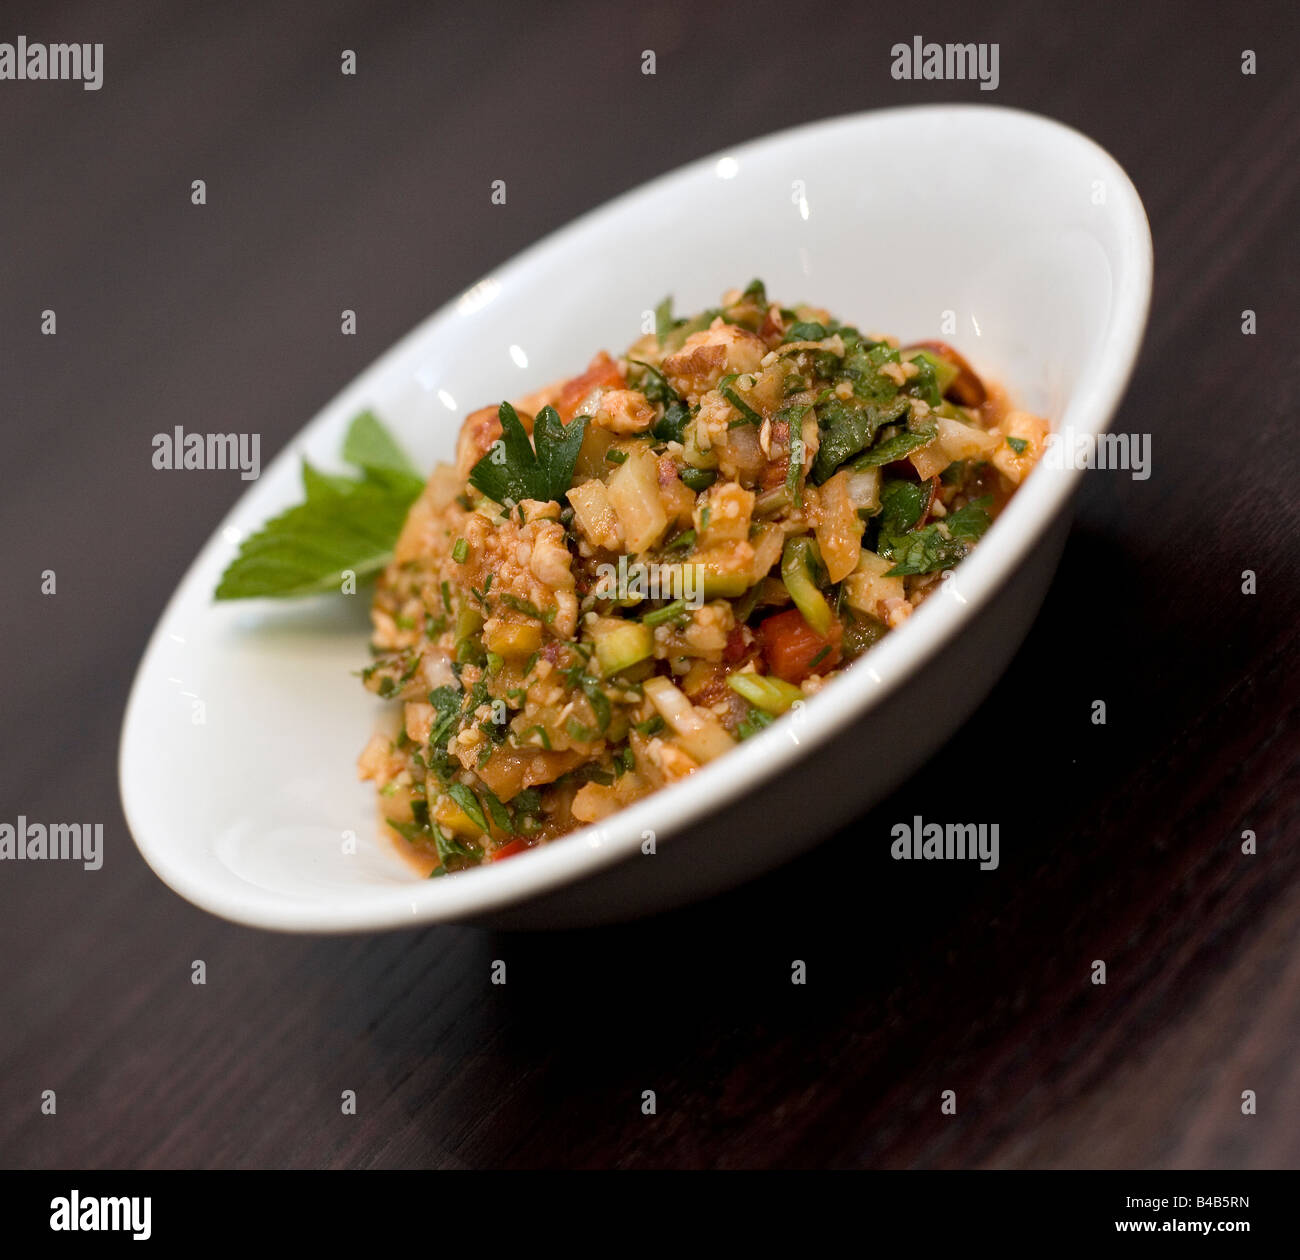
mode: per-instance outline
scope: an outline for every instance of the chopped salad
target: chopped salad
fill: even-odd
[[[437,466],[411,507],[374,593],[372,659],[364,685],[394,705],[397,732],[374,735],[360,757],[360,774],[377,785],[384,821],[435,876],[506,858],[602,818],[722,756],[822,688],[912,614],[979,540],[1044,451],[1046,421],[1014,408],[951,347],[936,341],[908,344],[843,323],[822,308],[773,302],[759,281],[724,295],[718,307],[682,319],[661,303],[655,327],[616,358],[600,351],[580,374],[529,397],[472,412],[463,422],[454,463]]]

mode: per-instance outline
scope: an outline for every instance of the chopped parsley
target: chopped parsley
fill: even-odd
[[[713,484],[717,477],[717,470],[688,467],[682,469],[679,475],[681,481],[690,489],[698,493],[703,491]]]

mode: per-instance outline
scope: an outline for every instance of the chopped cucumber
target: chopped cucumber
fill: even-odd
[[[603,673],[608,677],[622,671],[652,655],[654,646],[653,628],[640,622],[610,620],[597,624],[592,633],[597,658]]]

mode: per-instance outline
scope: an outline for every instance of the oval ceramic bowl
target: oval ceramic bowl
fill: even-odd
[[[701,309],[757,274],[784,300],[810,300],[865,328],[913,339],[943,337],[1055,427],[1096,434],[1107,426],[1133,366],[1147,315],[1152,269],[1150,235],[1138,194],[1112,157],[1080,134],[1043,118],[995,107],[939,106],[866,113],[792,129],[691,164],[591,212],[492,273],[419,326],[324,409],[252,487],[201,552],[164,612],[139,668],[124,718],[119,777],[126,817],[142,854],[162,879],[195,904],[234,921],[288,931],[379,930],[447,920],[476,920],[509,927],[568,926],[641,915],[714,893],[785,861],[875,802],[917,768],[971,713],[1015,653],[1039,607],[1060,555],[1077,470],[1039,466],[977,549],[909,622],[793,715],[690,778],[596,825],[508,861],[436,881],[420,880],[381,835],[371,787],[356,780],[355,758],[379,720],[380,706],[351,673],[367,660],[367,595],[327,597],[301,605],[215,606],[210,594],[241,537],[297,498],[300,457],[333,468],[349,419],[373,407],[423,468],[449,455],[466,411],[579,371],[598,347],[616,352],[639,335],[645,312],[671,291],[680,310]],[[882,726],[899,735],[884,755],[868,733]],[[943,173],[940,181],[888,177],[891,171]]]

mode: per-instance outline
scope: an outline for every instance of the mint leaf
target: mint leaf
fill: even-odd
[[[214,595],[220,600],[262,597],[291,598],[340,589],[345,569],[362,578],[386,567],[414,495],[398,494],[379,484],[361,482],[342,494],[322,481],[309,499],[267,522],[262,529],[245,540],[223,575]]]
[[[369,473],[395,473],[418,479],[419,475],[406,456],[374,414],[368,410],[359,414],[352,422],[344,441],[342,456],[345,461]]]
[[[840,465],[869,447],[880,427],[903,420],[910,410],[910,402],[906,397],[898,396],[886,402],[845,401],[833,396],[818,407],[818,422],[821,429],[820,444],[811,472],[811,478],[817,486],[829,479]]]
[[[349,477],[321,472],[304,459],[302,466],[302,480],[305,495],[309,501],[324,494],[345,494],[356,488],[359,482]]]
[[[937,426],[929,425],[915,430],[906,430],[890,438],[878,442],[853,462],[853,469],[858,470],[885,465],[906,457],[912,451],[927,445],[937,437]]]
[[[449,796],[474,824],[484,833],[488,832],[488,823],[481,804],[471,788],[458,782],[448,785],[447,792]]]
[[[931,488],[928,483],[908,481],[901,479],[890,479],[883,483],[880,494],[881,506],[879,533],[881,547],[916,527],[929,503]]]
[[[543,407],[534,421],[534,446],[511,404],[503,401],[498,413],[503,435],[474,466],[469,475],[469,482],[496,503],[515,504],[526,499],[548,502],[561,500],[572,482],[573,472],[586,429],[587,416],[575,417],[566,427],[553,407]]]
[[[344,444],[344,456],[363,471],[363,480],[325,473],[303,460],[302,473],[305,501],[273,518],[241,544],[239,552],[222,575],[214,596],[219,600],[265,597],[292,598],[340,589],[345,570],[363,579],[387,566],[409,508],[423,484],[403,453],[373,414],[365,411],[352,422]]]
[[[890,377],[881,374],[880,370],[886,363],[901,363],[900,352],[885,343],[873,343],[869,348],[864,344],[855,345],[845,355],[842,364],[842,373],[852,381],[855,396],[862,400],[883,404],[893,399],[898,392],[898,387]]]

